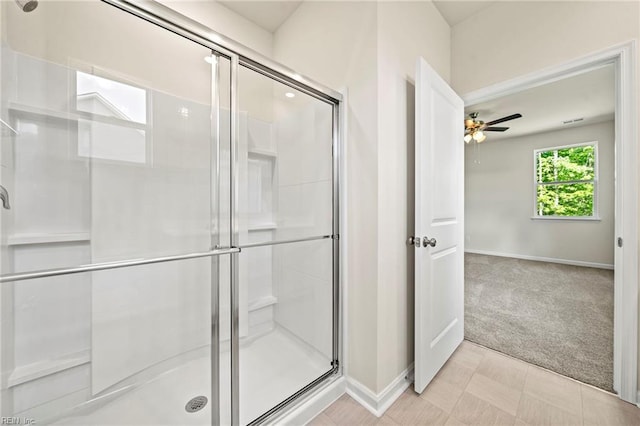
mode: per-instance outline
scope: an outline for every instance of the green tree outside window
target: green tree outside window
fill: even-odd
[[[535,151],[536,180],[537,193],[536,216],[587,217],[595,216],[594,208],[596,173],[596,150],[595,143],[542,150]]]

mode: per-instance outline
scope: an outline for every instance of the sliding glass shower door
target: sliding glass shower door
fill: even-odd
[[[29,13],[12,2],[0,2],[0,272],[0,415],[38,423],[92,425],[196,425],[260,423],[338,371],[338,326],[337,121],[338,101],[209,39],[201,27],[150,1],[145,9],[115,0],[76,2],[41,2]]]
[[[240,425],[257,420],[310,384],[334,371],[334,355],[333,202],[333,105],[241,65],[238,75],[239,136],[237,141],[238,165],[238,243],[242,251],[239,255],[239,387]]]
[[[218,351],[218,342],[211,339],[212,291],[219,281],[212,264],[213,211],[217,209],[212,175],[218,161],[213,142],[211,65],[205,61],[211,50],[101,2],[41,2],[35,11],[26,14],[12,2],[1,2],[2,43],[1,48],[0,137],[1,184],[6,190],[11,205],[1,210],[1,328],[2,416],[65,424],[211,424],[211,407],[189,414],[184,408],[191,398],[211,395],[211,347]]]

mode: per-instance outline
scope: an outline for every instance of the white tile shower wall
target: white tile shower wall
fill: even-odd
[[[332,243],[328,240],[309,242],[278,246],[274,254],[277,260],[278,270],[278,276],[275,286],[275,295],[278,301],[276,308],[276,324],[288,330],[308,345],[314,348],[326,358],[331,359],[332,347]]]
[[[14,393],[14,401],[15,413],[21,413],[38,406],[56,400],[80,390],[86,389],[88,394],[88,386],[78,387],[78,383],[88,383],[90,380],[90,369],[88,365],[82,365],[62,372],[44,377],[41,380],[28,382],[22,385],[16,386]],[[60,405],[58,409],[69,408]]]
[[[247,308],[248,335],[252,336],[269,331],[274,328],[273,305],[276,301],[273,292],[273,247],[267,246],[245,250],[240,266],[246,271],[245,279],[240,286],[247,289],[248,309]],[[249,201],[247,205],[248,217],[246,222],[248,229],[247,238],[250,243],[274,240],[275,234],[274,229],[259,229],[273,223],[274,170],[259,170],[260,174],[251,180],[251,165],[248,163],[247,180],[239,183],[246,185]],[[253,151],[275,153],[275,148],[273,140],[273,125],[265,121],[248,116],[247,121],[247,161],[253,160],[258,161],[258,169],[274,167],[275,157],[252,156]],[[251,200],[260,200],[259,206],[252,206]],[[260,212],[252,211],[259,207]]]
[[[209,344],[211,339],[210,330],[210,260],[206,258],[187,261],[165,263],[94,273],[93,279],[92,330],[92,393],[95,394],[157,363]]]
[[[174,253],[209,248],[209,108],[159,93],[153,94],[155,126],[150,145],[150,163],[141,165],[85,157],[92,152],[78,152],[77,121],[59,118],[72,111],[75,72],[54,64],[14,54],[21,67],[20,79],[33,78],[33,85],[5,81],[18,75],[3,72],[3,87],[20,85],[20,100],[3,98],[11,106],[9,118],[22,132],[12,141],[14,162],[2,168],[11,170],[16,183],[10,187],[15,226],[3,228],[3,243],[8,238],[18,244],[9,248],[10,255],[4,256],[3,271],[18,271],[77,265],[120,258],[147,257],[167,251]],[[13,380],[20,382],[12,388],[15,404],[11,412],[28,410],[39,404],[61,400],[70,393],[88,389],[91,370],[95,391],[106,387],[156,362],[208,343],[208,305],[205,301],[210,287],[209,266],[188,267],[184,264],[172,264],[167,267],[96,273],[77,275],[16,283],[11,290],[15,303],[14,311],[3,310],[3,328],[12,323],[13,335],[3,333],[3,348],[15,347],[15,354],[5,358],[3,368]],[[92,349],[92,366],[79,366],[21,381],[20,372],[49,368],[51,361]],[[92,127],[88,133],[88,146],[103,135],[104,127]],[[55,242],[66,235],[87,240],[83,242]],[[24,242],[33,239],[53,240],[45,245]],[[50,85],[57,90],[45,91]]]
[[[331,234],[332,201],[331,170],[331,119],[330,108],[325,104],[315,103],[301,105],[297,110],[289,109],[279,117],[275,127],[276,142],[278,149],[278,218],[277,239],[298,238]],[[330,359],[331,355],[332,263],[331,241],[326,240],[279,246],[274,253],[276,269],[275,294],[279,301],[276,307],[276,323],[286,329]]]
[[[273,131],[273,124],[253,117],[248,117],[248,147],[249,151],[255,150],[271,152],[275,152],[276,148],[274,144]]]
[[[210,210],[211,186],[210,107],[164,94],[153,92],[152,99],[153,132],[147,147],[152,153],[147,164],[100,161],[94,159],[92,170],[92,259],[97,262],[125,258],[149,257],[208,250],[211,244],[211,228]],[[211,261],[206,258],[195,261],[171,262],[93,274],[92,322],[92,390],[95,394],[152,365],[210,343],[210,321]]]
[[[60,118],[70,110],[68,84],[75,77],[63,67],[11,51],[5,44],[2,48],[2,118],[19,131],[18,135],[2,133],[2,183],[9,190],[12,208],[3,214],[2,233],[2,272],[6,273],[86,264],[90,262],[89,236],[90,206],[88,160],[78,157],[74,122]],[[3,284],[1,297],[11,302],[11,310],[3,302],[2,319],[3,373],[8,376],[13,407],[3,406],[3,412],[19,412],[89,387],[87,356],[90,346],[90,308],[91,288],[88,274]],[[59,112],[58,119],[47,114],[47,109]],[[69,368],[70,363],[79,366]]]
[[[68,275],[15,283],[14,292],[14,340],[16,368],[23,367],[43,361],[59,358],[72,353],[89,350],[91,333],[90,322],[91,315],[90,306],[91,289],[88,276],[84,274]],[[16,271],[27,271],[85,264],[90,262],[88,241],[83,242],[51,244],[29,244],[13,246],[14,267]]]
[[[56,119],[46,115],[24,111],[20,106],[47,108],[64,113],[70,110],[68,90],[68,82],[74,78],[74,74],[63,67],[18,54],[14,54],[18,70],[16,75],[17,99],[13,98],[9,101],[9,119],[19,132],[13,141],[13,154],[14,184],[10,195],[14,203],[12,234],[88,232],[90,216],[89,205],[89,160],[77,156],[75,123],[67,120]],[[46,87],[55,88],[47,93]]]

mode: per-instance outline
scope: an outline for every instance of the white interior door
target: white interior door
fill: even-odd
[[[463,340],[464,290],[463,208],[464,192],[463,122],[464,118],[464,102],[428,64],[424,59],[418,58],[416,80],[415,199],[416,205],[414,242],[415,250],[415,391],[421,393]]]

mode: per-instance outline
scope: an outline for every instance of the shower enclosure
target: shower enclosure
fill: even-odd
[[[134,425],[249,424],[271,420],[298,399],[339,376],[338,154],[340,94],[303,78],[155,2],[99,1],[41,2],[28,14],[13,2],[0,2],[0,192],[5,202],[0,209],[0,413],[24,424]]]

